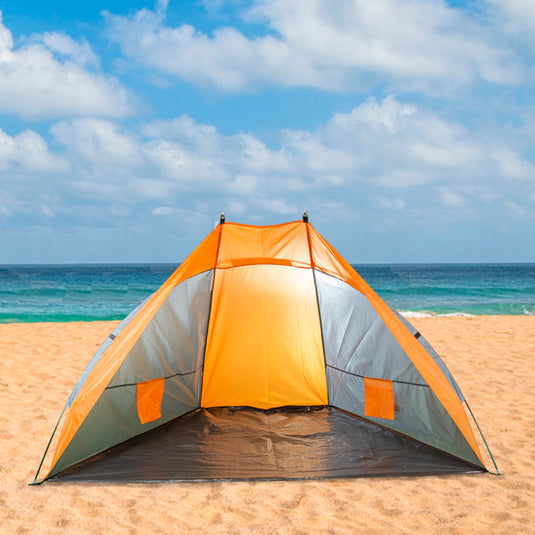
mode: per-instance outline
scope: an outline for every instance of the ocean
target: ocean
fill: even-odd
[[[173,264],[122,264],[92,265],[0,265],[0,323],[23,322],[52,322],[110,320],[120,320],[161,285],[177,266]],[[357,265],[353,266],[386,302],[407,317],[442,315],[535,315],[535,264],[384,264],[380,265]]]

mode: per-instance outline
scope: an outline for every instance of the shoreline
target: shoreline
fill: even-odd
[[[161,286],[174,270],[165,264],[125,265],[103,264],[99,267],[74,265],[52,266],[28,266],[24,268],[0,268],[1,285],[0,290],[0,324],[19,323],[82,321],[120,321]],[[406,317],[433,317],[475,315],[535,315],[535,264],[460,264],[452,263],[443,265],[427,264],[355,264],[356,271],[386,303]]]
[[[535,469],[535,398],[531,379],[535,374],[535,316],[478,316],[415,318],[409,319],[442,357],[467,399],[489,444],[503,477],[486,474],[471,475],[314,480],[304,481],[130,484],[44,484],[38,487],[29,487],[56,421],[73,387],[91,358],[118,321],[15,323],[0,325],[0,444],[0,472],[3,480],[0,489],[0,523],[8,533],[34,532],[55,533],[59,530],[88,534],[105,532],[113,525],[115,531],[172,533],[194,530],[201,533],[306,533],[317,532],[353,534],[358,524],[358,531],[372,534],[385,532],[409,534],[419,530],[428,533],[525,533],[535,531],[535,487],[531,475]],[[493,465],[484,457],[489,470]]]
[[[535,317],[535,313],[528,311],[516,314],[505,314],[501,313],[497,314],[484,313],[480,314],[475,314],[467,312],[452,312],[444,313],[429,311],[420,311],[402,310],[396,309],[399,314],[410,321],[425,318],[484,318],[509,317],[513,318],[530,317]],[[21,320],[16,318],[0,319],[0,325],[8,325],[15,324],[19,325],[54,324],[79,323],[95,323],[99,322],[120,323],[128,314],[123,316],[111,319],[107,318],[87,318],[82,319],[78,318],[61,320],[54,318],[49,320],[40,318],[33,320]]]

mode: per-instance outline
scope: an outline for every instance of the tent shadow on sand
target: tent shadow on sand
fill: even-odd
[[[262,227],[225,222],[225,217],[157,291],[140,305],[113,331],[93,357],[71,394],[56,427],[45,481],[125,481],[258,480],[444,474],[487,471],[469,420],[464,396],[443,361],[414,327],[388,306],[312,226],[305,212],[302,221]],[[34,483],[48,454],[48,446]]]

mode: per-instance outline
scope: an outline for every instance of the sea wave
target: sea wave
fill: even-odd
[[[477,315],[463,312],[447,313],[443,313],[423,311],[399,311],[402,316],[406,318],[413,318],[436,317],[474,317]]]

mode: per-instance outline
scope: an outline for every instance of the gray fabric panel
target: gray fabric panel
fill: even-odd
[[[423,379],[388,328],[364,295],[338,279],[317,271],[316,277],[325,348],[326,363],[355,374],[371,377],[425,384]]]
[[[67,402],[67,407],[71,406],[81,387],[94,367],[100,359],[102,355],[111,344],[115,338],[133,318],[134,318],[151,296],[149,296],[139,305],[132,311],[121,322],[112,332],[99,348],[92,358],[77,382]]]
[[[109,387],[182,374],[189,382],[191,374],[195,379],[192,385],[191,397],[196,400],[201,371],[210,303],[210,291],[213,274],[212,270],[187,279],[174,288],[160,308],[110,382]]]
[[[107,389],[103,393],[60,458],[51,475],[58,473],[65,468],[136,436],[159,426],[198,407],[195,399],[191,399],[191,392],[194,387],[194,379],[193,375],[185,379],[181,378],[166,379],[161,408],[161,418],[141,425],[137,412],[137,389],[136,385]]]
[[[318,271],[316,277],[325,351],[329,404],[381,424],[385,427],[407,435],[476,464],[480,463],[456,425],[398,342],[365,296],[342,281]],[[364,377],[386,379],[394,381],[395,420],[365,417]]]
[[[421,334],[417,339],[433,358],[442,371],[457,394],[462,403],[465,399],[463,394],[452,375],[438,354],[424,337]],[[414,335],[418,333],[418,330],[404,317],[395,309],[391,309],[402,322],[409,331]]]
[[[403,383],[393,383],[395,406],[395,420],[388,420],[365,416],[365,404],[364,381],[362,377],[352,376],[334,369],[328,369],[328,379],[333,391],[331,405],[365,418],[387,428],[416,439],[436,448],[466,460],[476,465],[482,465],[468,443],[436,396],[430,388]]]
[[[212,270],[187,279],[174,288],[166,299],[119,368],[107,387],[80,427],[54,469],[54,474],[74,463],[107,449],[117,444],[160,425],[199,406],[198,394],[201,377],[213,274]],[[144,424],[140,423],[137,411],[137,383],[166,377],[162,406],[162,416],[158,420]]]

